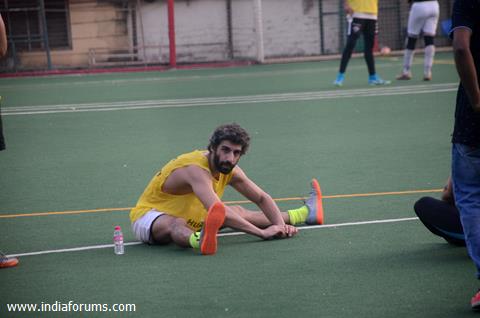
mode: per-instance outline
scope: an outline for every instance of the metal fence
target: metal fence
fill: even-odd
[[[11,72],[33,70],[100,68],[139,65],[167,65],[171,62],[167,0],[0,0],[0,12],[6,24],[9,44],[7,57],[0,62],[0,72]],[[214,62],[249,61],[261,62],[277,58],[307,58],[337,54],[342,51],[346,37],[346,21],[343,9],[343,0],[175,0],[175,37],[176,61],[180,64]],[[409,7],[406,0],[379,0],[379,31],[377,39],[378,46],[387,46],[396,51],[404,48]],[[441,22],[450,18],[453,0],[440,0]],[[451,45],[439,26],[435,44],[440,47]],[[360,40],[356,49],[361,50],[364,43]]]

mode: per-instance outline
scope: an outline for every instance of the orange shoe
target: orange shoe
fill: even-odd
[[[480,290],[472,297],[471,302],[471,308],[475,311],[480,311]]]
[[[8,257],[1,252],[0,253],[0,268],[4,268],[13,267],[17,265],[18,265],[19,262],[17,258],[12,257]]]
[[[319,183],[316,179],[312,179],[311,183],[312,187],[309,198],[307,199],[305,203],[309,211],[307,218],[305,223],[310,225],[319,224],[324,224],[324,216],[322,198],[322,194]]]
[[[203,255],[212,255],[216,253],[217,249],[217,234],[219,230],[223,224],[225,219],[225,205],[221,202],[215,202],[210,208],[206,217],[200,236],[200,250]]]

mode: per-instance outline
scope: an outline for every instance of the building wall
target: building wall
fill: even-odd
[[[227,59],[226,48],[228,40],[226,0],[208,0],[196,1],[176,0],[175,5],[175,26],[177,62],[192,62],[217,61]],[[168,63],[169,59],[168,16],[167,1],[157,1],[150,3],[142,3],[137,15],[137,29],[140,33],[143,28],[143,34],[139,34],[139,38],[144,38],[145,50],[145,55],[148,62],[157,62]]]
[[[131,38],[128,31],[128,13],[110,4],[99,4],[94,0],[84,1],[70,1],[69,6],[71,41],[71,49],[51,50],[52,64],[56,67],[84,67],[88,66],[89,49],[94,48],[107,48],[112,51],[119,50],[127,50],[132,44]],[[48,66],[45,52],[24,52],[19,54],[23,68],[35,68]]]
[[[228,44],[227,0],[176,0],[175,5],[175,26],[177,57],[178,62],[190,62],[215,61],[228,59],[229,51]],[[264,43],[264,49],[266,57],[305,55],[315,55],[320,54],[320,37],[318,1],[310,0],[262,0]],[[143,27],[143,33],[145,45],[155,47],[146,49],[146,57],[148,61],[168,62],[168,24],[167,5],[166,1],[155,1],[151,3],[143,3],[137,15],[137,22],[139,31]],[[231,6],[233,57],[251,59],[256,57],[257,46],[256,42],[254,4],[254,0],[233,0]],[[336,0],[325,0],[324,2],[336,3]]]
[[[318,55],[320,52],[320,39],[319,16],[318,1],[302,0],[271,0],[263,2],[262,9],[264,17],[263,21],[264,43],[265,56],[270,57],[301,56]]]
[[[164,62],[168,61],[169,52],[168,41],[168,15],[166,1],[158,1],[150,3],[142,1],[140,8],[138,8],[136,16],[136,27],[138,39],[138,43],[140,47],[140,56],[148,61],[155,62]]]

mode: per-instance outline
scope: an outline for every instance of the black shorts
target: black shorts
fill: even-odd
[[[360,32],[364,34],[364,36],[369,36],[373,37],[374,35],[378,33],[377,24],[377,20],[358,18],[353,18],[352,22],[350,26],[349,34],[351,35],[355,34],[360,33]]]

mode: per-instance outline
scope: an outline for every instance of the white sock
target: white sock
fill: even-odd
[[[425,47],[424,67],[424,75],[426,76],[430,76],[431,74],[432,67],[435,53],[435,46],[433,45],[429,45]]]
[[[406,49],[405,48],[404,55],[403,70],[403,74],[410,74],[414,56],[414,50]]]

